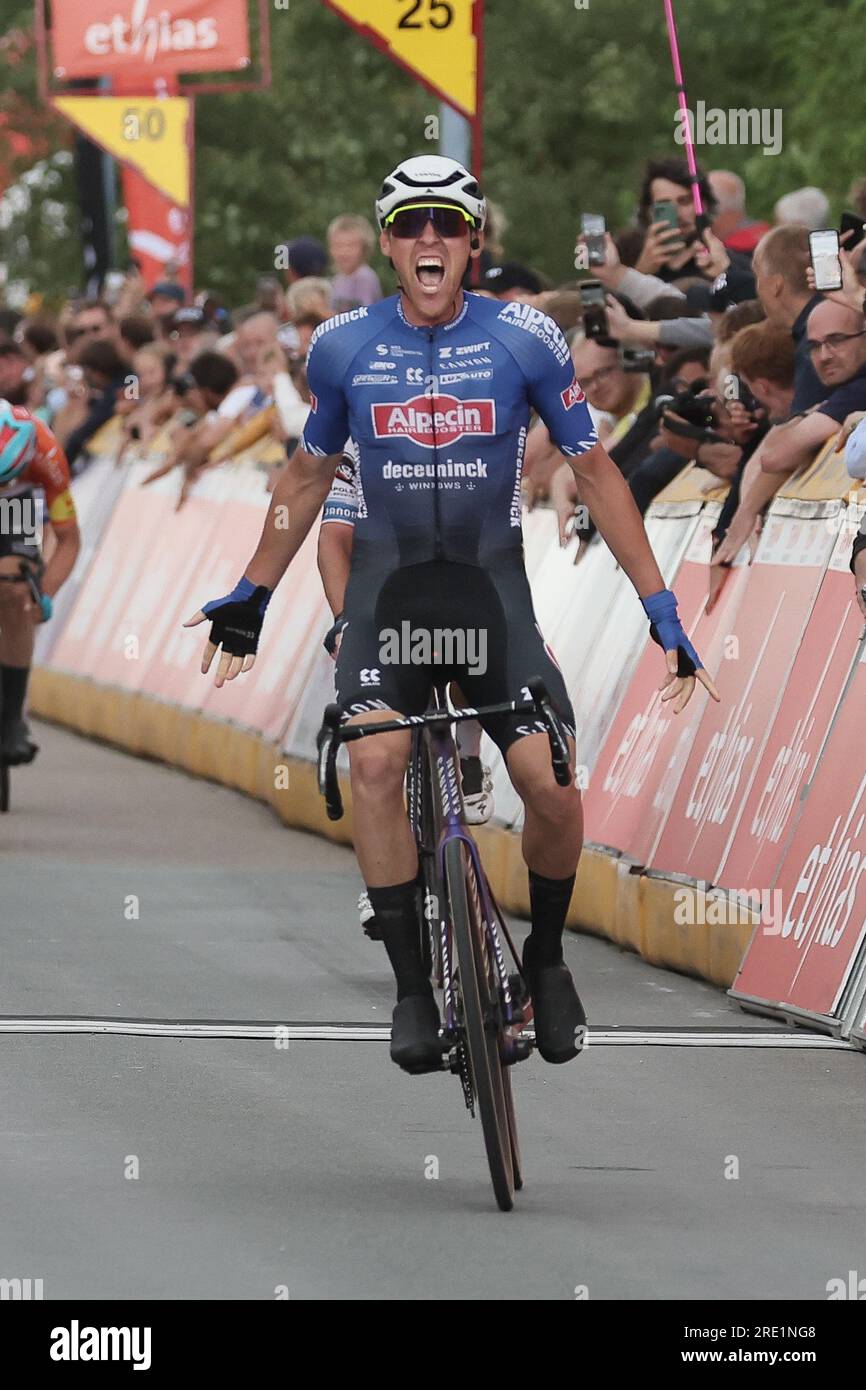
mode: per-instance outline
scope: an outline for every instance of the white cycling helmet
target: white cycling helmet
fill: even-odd
[[[409,158],[397,166],[385,180],[375,205],[375,212],[380,230],[392,212],[402,205],[433,200],[458,206],[469,214],[478,230],[483,229],[486,218],[486,201],[474,176],[456,160],[437,155],[426,155]]]

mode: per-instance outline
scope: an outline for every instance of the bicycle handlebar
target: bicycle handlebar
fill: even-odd
[[[0,574],[0,582],[10,582],[15,583],[26,582],[30,590],[31,596],[37,607],[41,607],[42,593],[40,579],[45,567],[41,563],[38,569],[34,568],[33,563],[21,558],[18,574]]]
[[[387,732],[401,732],[412,728],[456,723],[493,715],[535,713],[540,717],[548,736],[554,777],[559,786],[568,786],[571,780],[568,746],[542,678],[535,677],[526,684],[532,699],[525,701],[513,701],[477,708],[431,710],[420,715],[406,716],[365,724],[342,724],[342,709],[334,703],[328,705],[324,713],[322,726],[317,737],[318,788],[325,799],[328,819],[337,820],[343,816],[343,804],[336,771],[336,760],[340,744]]]

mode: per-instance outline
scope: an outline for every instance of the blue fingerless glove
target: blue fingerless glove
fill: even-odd
[[[202,612],[212,619],[210,639],[215,646],[222,646],[223,652],[232,655],[248,655],[256,652],[265,612],[273,592],[266,587],[254,585],[243,576],[231,593],[219,599],[211,601],[203,606]]]
[[[683,630],[677,611],[677,599],[671,590],[664,590],[643,599],[642,603],[650,623],[650,636],[665,651],[676,650],[678,655],[678,677],[694,675],[696,670],[703,669],[703,663]]]

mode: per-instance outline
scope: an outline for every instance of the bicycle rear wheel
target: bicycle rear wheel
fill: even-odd
[[[508,1109],[499,1054],[497,1009],[491,996],[482,948],[483,924],[479,921],[475,896],[467,892],[467,874],[475,873],[463,841],[452,839],[445,846],[445,876],[455,943],[467,1047],[471,1066],[473,1087],[480,1117],[492,1183],[498,1205],[504,1212],[512,1209],[515,1183]]]
[[[510,1074],[510,1068],[502,1068],[501,1074],[504,1094],[507,1123],[511,1154],[514,1185],[514,1190],[522,1190],[523,1182],[521,1160]]]

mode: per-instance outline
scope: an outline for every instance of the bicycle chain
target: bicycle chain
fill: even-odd
[[[457,1045],[457,1068],[463,1090],[465,1104],[474,1120],[475,1112],[474,1096],[468,1054],[465,1044],[461,1041]]]

